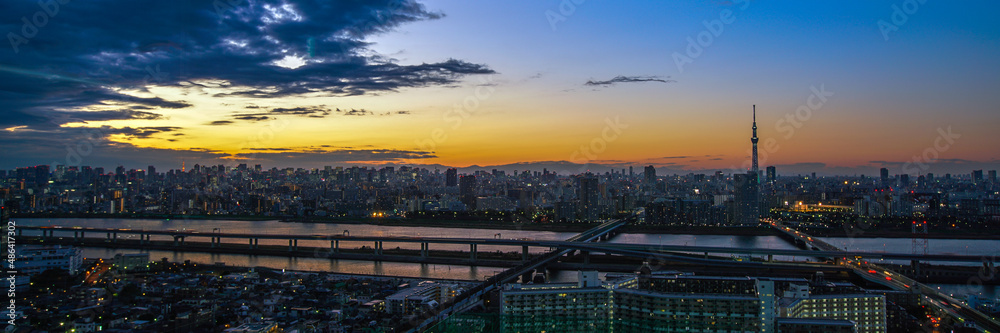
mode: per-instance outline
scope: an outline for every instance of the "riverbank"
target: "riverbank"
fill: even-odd
[[[94,218],[117,219],[190,220],[221,221],[280,221],[286,223],[349,224],[383,226],[452,228],[568,232],[581,232],[597,226],[598,223],[579,222],[575,223],[516,223],[500,221],[393,218],[366,218],[320,217],[301,218],[256,216],[224,215],[137,214],[36,214],[15,214],[12,218],[70,219],[79,218],[83,219]],[[625,225],[619,233],[650,234],[726,235],[751,236],[767,236],[778,235],[774,229],[767,227],[688,226]],[[906,230],[847,230],[836,228],[818,228],[801,230],[815,237],[896,238],[912,238],[913,234]],[[1000,240],[1000,234],[993,230],[982,231],[955,229],[957,230],[933,231],[925,235],[929,239],[965,239]]]
[[[93,219],[97,218],[116,219],[164,219],[187,220],[226,220],[249,221],[257,221],[280,220],[280,217],[259,216],[237,215],[193,215],[171,214],[120,214],[98,213],[75,213],[71,214],[65,213],[16,213],[11,215],[11,219],[22,218],[66,219],[79,218],[86,218]]]
[[[859,238],[914,238],[914,234],[908,230],[864,230],[858,229],[854,230],[834,229],[804,229],[803,232],[815,237]],[[940,231],[931,231],[926,234],[919,234],[919,238],[934,239],[958,239],[981,240],[1000,240],[1000,234],[992,233],[995,231],[952,230]]]
[[[362,224],[384,226],[423,227],[456,228],[511,230],[545,231],[564,232],[580,232],[588,230],[600,224],[583,222],[575,223],[517,223],[498,221],[468,220],[452,220],[385,218],[358,219],[340,218],[330,218],[328,219],[285,219],[280,222],[297,223],[323,223],[346,224]]]

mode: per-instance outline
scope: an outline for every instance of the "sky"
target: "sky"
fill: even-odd
[[[761,166],[775,165],[780,174],[873,175],[883,166],[895,173],[963,173],[1000,167],[1000,25],[993,17],[1000,3],[988,1],[943,2],[930,0],[821,2],[733,0],[648,1],[548,0],[479,1],[319,0],[37,1],[13,0],[0,2],[0,97],[0,168],[8,169],[39,164],[179,168],[181,164],[260,164],[269,168],[402,164],[444,167],[554,170],[569,173],[655,165],[661,174],[744,170],[749,166],[752,111],[756,108]]]

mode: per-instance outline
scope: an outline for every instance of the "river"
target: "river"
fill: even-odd
[[[289,223],[272,220],[267,221],[89,218],[69,219],[19,218],[14,220],[20,226],[50,226],[141,229],[152,230],[181,230],[209,232],[273,234],[335,235],[349,234],[353,236],[415,236],[455,238],[495,238],[549,240],[563,240],[578,234],[573,232],[428,227],[386,226],[359,224],[321,223]],[[259,266],[279,269],[434,278],[479,280],[503,270],[496,267],[360,261],[356,260],[335,260],[320,258],[299,258],[165,251],[147,251],[153,260],[185,261],[208,263],[222,262],[235,266]],[[625,234],[614,236],[610,241],[614,243],[752,248],[797,249],[793,245],[776,236],[689,235],[683,234]],[[929,239],[927,253],[995,256],[1000,253],[1000,240]],[[824,241],[847,250],[882,252],[910,253],[913,248],[911,239],[873,238],[822,237]],[[991,286],[973,288],[961,285],[934,285],[954,293],[964,294],[970,289],[987,296],[997,297],[997,289]],[[98,248],[84,248],[85,257],[108,258],[119,252],[140,252],[140,250],[122,250]],[[468,251],[468,245],[434,244],[433,250]],[[478,251],[521,251],[512,247],[479,246]],[[419,249],[419,243],[404,243],[392,244],[385,242],[385,248],[399,247],[409,249]],[[300,241],[299,246],[330,246],[326,241]],[[261,239],[260,245],[287,245],[286,241]],[[372,244],[356,242],[341,242],[341,248],[358,247]],[[563,281],[575,279],[575,274],[556,274],[555,279]],[[224,242],[245,243],[244,239],[223,239]],[[170,240],[169,236],[153,236],[152,240]],[[536,253],[548,250],[544,248],[531,248]],[[779,260],[788,258],[774,257]]]

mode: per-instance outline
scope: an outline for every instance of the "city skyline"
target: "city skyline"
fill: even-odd
[[[876,175],[884,166],[896,174],[961,174],[1000,167],[997,101],[989,88],[998,86],[998,24],[988,16],[998,5],[985,2],[956,5],[899,1],[879,4],[800,4],[789,6],[745,1],[613,4],[566,1],[472,4],[441,1],[345,3],[263,1],[233,5],[172,3],[128,6],[115,3],[68,3],[46,8],[30,2],[4,4],[0,22],[10,35],[0,58],[5,119],[0,120],[0,141],[6,148],[2,169],[44,164],[140,168],[153,165],[179,170],[180,163],[210,165],[260,164],[270,167],[409,165],[433,168],[510,168],[578,173],[655,165],[661,174],[748,170],[751,105],[759,105],[760,167],[776,166],[779,174]],[[47,20],[33,33],[26,25],[38,12]],[[105,24],[112,15],[130,17]]]

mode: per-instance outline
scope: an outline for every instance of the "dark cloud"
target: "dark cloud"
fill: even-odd
[[[400,162],[408,160],[433,158],[437,157],[434,153],[425,151],[388,149],[327,148],[323,147],[300,147],[296,148],[265,148],[249,149],[254,152],[236,154],[230,159],[241,160],[252,160],[256,162],[275,163],[298,166],[305,165],[327,165],[339,163],[375,163]]]
[[[233,117],[234,119],[252,121],[262,121],[271,119],[270,117],[266,116],[261,116],[254,114],[240,114],[238,115],[234,115]]]
[[[71,122],[109,121],[110,120],[151,120],[164,119],[163,115],[157,113],[144,111],[137,111],[130,109],[94,111],[79,111],[75,112],[55,111],[40,112],[39,115],[45,117],[51,125],[61,124]]]
[[[372,115],[375,113],[362,109],[361,110],[351,109],[351,110],[343,112],[343,115],[352,116],[359,116]],[[340,111],[338,108],[338,112]]]
[[[233,116],[234,119],[243,120],[259,121],[269,119],[273,116],[299,116],[315,118],[323,118],[334,114],[346,116],[362,116],[379,115],[383,116],[394,115],[407,115],[412,113],[408,111],[382,112],[378,113],[364,109],[331,109],[322,104],[318,106],[305,106],[289,108],[275,108],[266,112],[252,113],[241,113]],[[258,107],[263,109],[265,107]]]
[[[191,92],[211,88],[221,96],[282,97],[308,93],[312,96],[346,96],[381,93],[410,87],[451,86],[467,75],[495,73],[488,66],[456,59],[405,66],[370,50],[367,40],[370,36],[391,31],[405,23],[442,18],[443,14],[430,11],[414,0],[368,0],[364,1],[290,0],[218,1],[205,0],[139,1],[93,0],[58,3],[59,9],[35,34],[11,39],[9,34],[22,34],[22,19],[41,12],[37,1],[0,1],[0,29],[6,36],[0,44],[0,112],[0,129],[20,126],[48,132],[51,139],[73,144],[72,133],[55,130],[67,122],[124,119],[161,119],[154,110],[166,108],[177,109],[191,107],[190,102],[151,97],[136,97],[122,93],[131,90],[145,91],[151,85],[180,87]],[[274,65],[289,56],[302,58],[306,64],[294,69]],[[256,121],[270,119],[267,114],[245,114],[233,119]],[[325,117],[325,112],[312,112],[304,116]],[[248,104],[246,109],[257,109],[256,104]],[[127,111],[94,111],[118,109]]]
[[[224,120],[220,120],[218,121],[214,121],[207,124],[210,125],[215,126],[222,125],[228,125],[233,123],[233,121]]]
[[[332,111],[324,106],[312,106],[310,107],[280,108],[276,108],[269,111],[270,114],[292,115],[309,116],[325,116],[330,114]]]
[[[0,142],[4,142],[4,156],[17,156],[17,159],[0,158],[0,168],[11,168],[37,164],[64,165],[87,165],[107,167],[126,165],[133,167],[143,167],[151,164],[155,165],[172,166],[182,160],[210,162],[219,162],[227,154],[180,150],[145,148],[138,148],[126,143],[109,142],[108,135],[125,135],[129,137],[148,137],[157,133],[162,133],[178,130],[170,127],[132,128],[116,129],[106,126],[96,128],[63,127],[41,130],[18,130],[12,131],[0,130]]]
[[[136,128],[126,127],[121,129],[117,129],[113,130],[118,134],[121,134],[132,137],[144,138],[148,138],[154,134],[166,132],[170,132],[175,131],[181,129],[180,127],[172,127],[164,126],[162,127],[144,127]]]
[[[583,85],[590,86],[610,86],[619,83],[655,82],[666,83],[676,82],[675,80],[669,79],[662,79],[657,76],[617,76],[609,80],[589,80]]]

